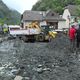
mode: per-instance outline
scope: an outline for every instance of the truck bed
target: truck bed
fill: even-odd
[[[13,30],[9,30],[10,35],[33,35],[40,34],[40,31],[37,29],[32,29],[34,28],[30,29],[25,29]]]

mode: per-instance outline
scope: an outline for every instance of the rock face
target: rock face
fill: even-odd
[[[2,41],[0,44],[0,79],[3,80],[79,80],[80,78],[80,61],[79,61],[80,56],[79,54],[75,54],[74,56],[74,51],[73,53],[70,49],[70,45],[69,40],[67,36],[63,34],[58,34],[58,35],[55,39],[48,43],[43,42],[41,43],[42,42],[29,43],[25,43],[22,41],[18,39],[8,40]]]

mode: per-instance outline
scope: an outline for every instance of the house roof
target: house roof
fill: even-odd
[[[64,21],[66,20],[61,17],[46,17],[45,20],[54,21]]]
[[[50,10],[48,11],[28,11],[28,10],[24,12],[23,15],[23,20],[28,21],[34,21],[35,20],[40,21],[44,20],[55,21],[60,21],[58,20],[62,21],[65,20],[63,18],[58,15],[60,14],[55,13],[55,12]]]
[[[45,12],[41,11],[32,11],[26,10],[23,14],[23,20],[25,20],[32,21],[33,19],[33,21],[36,20],[40,21],[43,20],[43,15],[41,15]]]
[[[69,5],[64,8],[67,8],[72,16],[76,16],[76,11],[78,8],[78,6],[76,5]]]
[[[50,11],[47,12],[45,18],[46,20],[53,21],[64,21],[66,20],[61,17],[60,16],[57,12],[56,14],[55,12],[50,10]]]

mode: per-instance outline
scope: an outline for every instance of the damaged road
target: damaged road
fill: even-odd
[[[80,54],[76,54],[74,53],[76,52],[71,52],[70,48],[70,44],[69,40],[67,36],[63,34],[58,34],[58,36],[50,42],[49,43],[43,42],[28,43],[24,43],[22,40],[16,39],[9,40],[5,40],[0,43],[0,80],[15,80],[19,78],[19,80],[80,80]],[[77,55],[77,57],[75,56]]]

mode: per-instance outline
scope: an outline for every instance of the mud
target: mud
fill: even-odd
[[[80,80],[80,55],[78,50],[78,54],[77,55],[74,49],[73,53],[70,48],[70,46],[71,46],[69,41],[68,36],[59,33],[57,37],[50,42],[46,43],[48,42],[38,42],[30,43],[32,42],[26,43],[18,39],[6,40],[2,41],[0,44],[0,80],[14,80],[17,75],[21,76],[23,79],[21,80]]]

